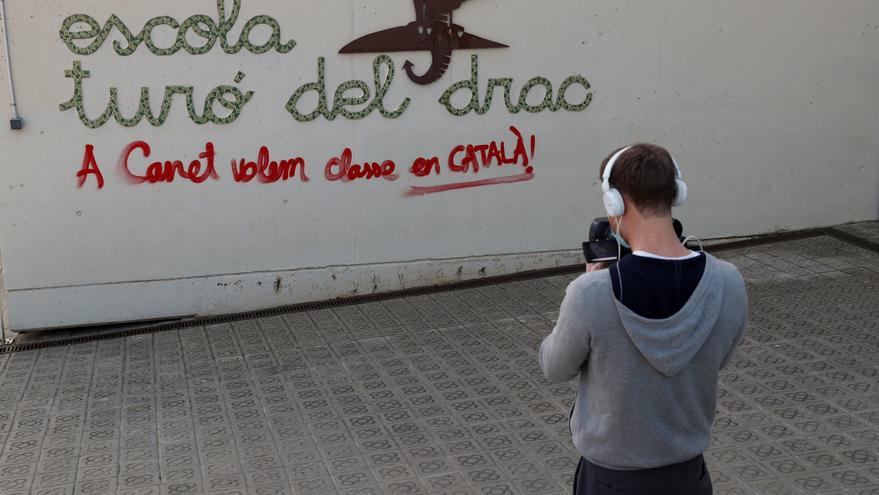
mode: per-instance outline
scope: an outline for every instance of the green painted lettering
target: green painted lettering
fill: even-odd
[[[339,115],[350,120],[361,120],[377,110],[383,116],[392,120],[403,114],[412,100],[406,98],[396,110],[388,110],[385,106],[384,100],[394,79],[394,63],[386,54],[376,57],[373,64],[375,92],[373,99],[370,103],[370,90],[366,82],[358,80],[352,80],[341,83],[335,90],[332,107],[328,105],[326,87],[325,61],[323,57],[318,58],[318,70],[317,81],[307,83],[297,88],[288,100],[286,107],[287,111],[299,122],[310,122],[323,115],[328,121],[333,121]],[[317,93],[317,106],[309,113],[303,113],[299,108],[299,103],[303,96],[311,92]],[[360,110],[353,110],[346,107],[368,105]],[[360,93],[355,96],[345,96],[348,91],[356,91]]]
[[[112,86],[109,90],[109,101],[104,111],[94,119],[88,117],[83,101],[83,80],[91,77],[90,71],[84,70],[80,61],[75,61],[71,70],[65,71],[65,76],[73,80],[73,96],[59,106],[60,112],[75,109],[80,122],[87,127],[94,129],[104,126],[111,118],[124,127],[134,127],[144,120],[154,126],[161,126],[167,120],[173,101],[173,95],[184,95],[189,119],[200,125],[210,123],[221,125],[229,124],[237,120],[246,105],[254,95],[253,91],[243,92],[235,86],[222,85],[213,89],[206,98],[201,114],[195,109],[192,86],[169,86],[165,88],[163,101],[158,115],[153,114],[151,107],[150,89],[146,87],[140,88],[140,98],[137,111],[130,117],[123,116],[120,109],[118,88]],[[215,111],[216,105],[229,112],[224,116],[217,115]],[[245,76],[240,72],[236,77],[236,83],[240,82]]]
[[[554,93],[552,81],[544,77],[535,77],[529,80],[521,89],[516,103],[514,103],[512,86],[513,78],[492,78],[488,80],[484,102],[480,103],[478,55],[471,55],[471,75],[469,79],[455,82],[445,91],[439,100],[440,104],[451,114],[457,116],[464,116],[472,112],[481,115],[486,114],[493,104],[496,88],[504,88],[504,103],[509,112],[515,114],[523,110],[532,113],[539,113],[548,110],[555,112],[561,109],[573,112],[579,112],[585,110],[592,102],[592,93],[588,82],[582,75],[572,75],[561,84],[557,98]],[[566,93],[571,86],[579,83],[588,91],[583,102],[576,104],[572,104],[566,100]],[[452,101],[453,96],[460,91],[467,91],[469,99],[468,103],[464,106],[457,107]],[[534,88],[542,87],[544,91],[541,102],[534,104],[528,102]]]
[[[84,14],[73,14],[63,20],[59,34],[61,39],[70,51],[78,55],[90,55],[96,53],[104,44],[114,29],[122,35],[126,44],[114,40],[113,47],[117,54],[124,56],[133,54],[142,43],[153,55],[164,56],[176,54],[182,49],[193,55],[205,54],[213,48],[218,40],[224,52],[228,54],[235,54],[243,49],[255,54],[262,54],[274,49],[279,53],[289,53],[296,45],[296,41],[291,39],[285,43],[281,41],[281,28],[278,20],[266,15],[257,15],[246,22],[236,44],[229,43],[228,34],[238,20],[241,8],[241,0],[232,0],[232,7],[227,17],[225,0],[217,0],[217,8],[218,18],[216,22],[207,15],[193,15],[181,23],[169,16],[158,16],[147,21],[138,35],[135,36],[118,16],[112,14],[102,28],[94,18]],[[152,35],[153,30],[160,26],[167,26],[177,31],[175,42],[170,47],[159,47],[155,45]],[[264,43],[257,45],[250,40],[251,32],[259,26],[267,26],[271,31],[269,39]],[[190,43],[187,33],[192,33],[205,42],[196,46]],[[88,45],[82,46],[76,42],[89,39]]]

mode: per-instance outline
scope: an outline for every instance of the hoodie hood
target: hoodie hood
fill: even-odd
[[[691,362],[713,331],[723,308],[723,284],[713,283],[718,271],[716,258],[706,254],[706,265],[702,278],[690,298],[678,313],[666,319],[653,319],[645,318],[633,312],[614,298],[621,321],[631,341],[649,363],[662,374],[669,377],[675,376]]]

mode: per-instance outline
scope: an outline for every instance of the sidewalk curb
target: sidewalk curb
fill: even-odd
[[[383,301],[407,297],[432,294],[520,281],[584,272],[584,264],[572,265],[458,282],[435,286],[431,286],[329,300],[302,303],[281,307],[235,314],[157,322],[120,329],[108,328],[103,332],[86,335],[0,345],[0,354],[12,353],[127,337],[131,336],[177,330],[199,326],[236,322],[244,320]],[[833,227],[776,233],[729,241],[721,241],[705,248],[711,252],[720,252],[819,237],[825,235],[879,254],[879,244]],[[100,327],[85,327],[80,331],[100,330]]]

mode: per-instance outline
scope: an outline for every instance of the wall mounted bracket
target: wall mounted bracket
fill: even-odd
[[[18,114],[14,86],[13,81],[12,64],[9,45],[8,27],[5,6],[5,0],[0,0],[0,18],[2,18],[3,42],[5,50],[7,74],[7,78],[9,86],[11,114],[10,124],[11,130],[21,130],[23,127],[23,120]]]

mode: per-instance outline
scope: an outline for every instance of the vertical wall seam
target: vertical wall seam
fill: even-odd
[[[4,281],[4,272],[2,258],[2,249],[0,249],[0,343],[4,344],[8,343],[7,338],[7,328],[10,328],[8,316],[8,305],[7,307],[8,295]]]
[[[14,121],[20,118],[18,114],[16,99],[14,88],[12,67],[11,54],[9,44],[8,26],[5,5],[5,0],[0,0],[0,17],[2,17],[2,22],[0,26],[3,30],[3,40],[6,57],[6,64],[8,81],[10,97],[11,117]]]

